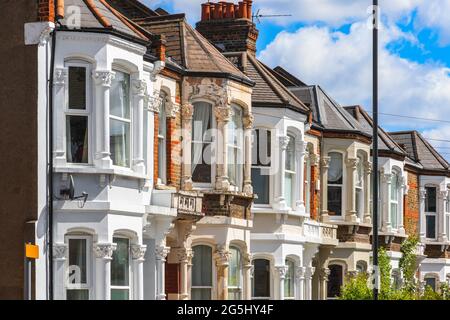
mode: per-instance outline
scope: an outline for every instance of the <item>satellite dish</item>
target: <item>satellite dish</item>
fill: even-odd
[[[82,200],[82,205],[83,207],[86,202],[88,197],[88,195],[86,192],[82,192],[82,196],[75,196],[75,186],[74,182],[73,177],[71,174],[69,177],[69,188],[60,190],[60,194],[65,197],[62,199],[71,201],[76,200]]]
[[[68,196],[70,200],[74,200],[75,196],[75,189],[73,177],[74,176],[70,175],[70,179],[68,192]]]

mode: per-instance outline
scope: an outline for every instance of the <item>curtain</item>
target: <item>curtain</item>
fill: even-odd
[[[195,103],[194,106],[194,112],[192,126],[193,137],[192,138],[192,174],[197,166],[197,165],[203,163],[202,159],[203,143],[208,141],[207,131],[209,127],[209,123],[211,116],[211,108],[209,104],[205,103]]]
[[[66,119],[66,154],[67,152],[66,158],[68,162],[73,162],[73,154],[72,150],[73,146],[72,141],[71,119],[71,116],[67,116]]]
[[[342,155],[338,153],[331,153],[329,154],[330,158],[330,163],[328,171],[328,181],[330,182],[334,182],[339,181],[342,177],[343,172],[342,163]]]
[[[78,280],[83,284],[87,283],[87,271],[86,273],[87,264],[86,257],[87,259],[86,243],[86,239],[69,239],[69,266],[78,266],[80,273],[79,278],[74,276],[74,280]]]

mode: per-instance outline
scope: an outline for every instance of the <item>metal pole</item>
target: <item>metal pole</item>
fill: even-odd
[[[378,0],[373,0],[373,169],[372,173],[373,189],[373,223],[372,238],[373,260],[373,269],[375,280],[373,291],[374,300],[378,300],[379,287],[379,277],[380,277],[378,265],[378,195],[378,183],[379,185],[378,176]]]

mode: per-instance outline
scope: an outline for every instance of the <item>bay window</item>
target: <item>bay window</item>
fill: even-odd
[[[398,227],[399,204],[400,180],[400,174],[394,171],[392,174],[391,180],[390,201],[390,207],[391,225],[393,229],[397,229]]]
[[[327,193],[328,197],[328,214],[331,216],[342,216],[342,201],[343,191],[342,193],[343,185],[343,157],[341,153],[332,152],[329,153],[330,161],[328,172],[328,189]]]
[[[90,274],[91,270],[91,242],[89,237],[81,236],[68,236],[66,241],[68,245],[68,259],[66,287],[66,300],[89,300],[91,288],[91,278]]]
[[[293,261],[287,259],[285,262],[286,268],[287,266],[287,271],[285,276],[284,285],[284,295],[285,299],[295,299],[294,287],[295,277],[295,265]]]
[[[130,75],[114,69],[115,76],[112,82],[110,92],[110,149],[113,165],[124,167],[130,167],[130,161],[131,147],[130,143],[131,139],[131,119],[130,96]]]
[[[431,239],[436,239],[436,230],[437,208],[437,187],[425,187],[426,192],[425,203],[425,212],[426,238]]]
[[[201,102],[197,103],[194,103],[194,110],[192,122],[192,181],[196,183],[210,184],[212,176],[212,168],[211,164],[212,156],[212,139],[211,130],[213,126],[212,105],[205,102]]]
[[[243,178],[243,133],[242,110],[239,106],[232,106],[232,114],[231,121],[228,122],[227,155],[228,155],[228,175],[230,183],[235,189],[235,191],[242,190]]]
[[[68,100],[66,114],[66,158],[68,163],[87,164],[89,161],[89,120],[90,106],[89,102],[90,82],[90,69],[88,65],[81,62],[72,62],[68,64]]]
[[[288,134],[289,140],[286,151],[285,166],[285,200],[288,207],[294,208],[294,198],[296,173],[295,169],[296,165],[295,144],[295,138]]]
[[[253,132],[252,161],[252,179],[254,192],[259,197],[255,200],[255,204],[270,204],[270,178],[271,156],[271,131],[266,129],[255,129]]]
[[[228,274],[228,300],[241,300],[242,294],[242,258],[241,253],[239,249],[235,247],[230,247],[230,260]]]
[[[162,102],[160,108],[158,116],[158,184],[166,184],[167,182],[166,175],[167,177],[166,170],[166,164],[167,166],[166,157],[166,148],[167,126],[167,115],[166,113],[167,95],[163,92],[160,98],[161,98]]]
[[[111,266],[111,300],[130,300],[130,241],[126,238],[114,237],[113,241],[117,246],[113,253],[112,257]]]
[[[358,217],[363,218],[364,210],[364,194],[363,190],[364,186],[364,160],[362,156],[358,156],[357,158],[358,160],[356,174],[355,195],[356,199],[355,200],[357,215]]]
[[[212,300],[212,248],[208,246],[203,245],[193,246],[192,273],[191,298],[193,300]]]

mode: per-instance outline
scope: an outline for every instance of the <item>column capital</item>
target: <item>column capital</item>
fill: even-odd
[[[194,111],[194,106],[190,103],[183,103],[181,107],[181,113],[184,120],[192,120],[193,115]]]
[[[390,173],[385,173],[381,174],[381,176],[382,182],[390,184],[392,181],[392,174]]]
[[[318,166],[320,161],[320,157],[316,154],[310,154],[309,156],[310,162],[312,166]]]
[[[232,114],[232,110],[231,105],[228,105],[227,103],[227,105],[214,108],[215,116],[217,120],[217,122],[229,122],[231,119]]]
[[[113,253],[116,249],[117,248],[117,244],[113,243],[96,243],[93,248],[94,250],[95,256],[100,259],[111,260],[112,258]]]
[[[146,245],[142,245],[136,244],[131,246],[131,255],[133,260],[137,260],[142,261],[144,260],[145,252],[146,254],[147,247]]]
[[[305,274],[305,278],[310,279],[314,275],[316,268],[314,267],[306,267]]]
[[[322,156],[321,162],[321,166],[324,168],[329,168],[330,163],[331,161],[331,157],[327,156],[323,157]]]
[[[328,278],[330,274],[330,269],[328,268],[321,268],[319,276],[321,280],[326,280],[324,281],[328,280]]]
[[[167,256],[170,251],[170,248],[164,245],[157,245],[155,249],[156,260],[165,261],[165,260]]]
[[[56,260],[66,260],[68,255],[68,245],[64,243],[54,243],[53,246],[53,259]]]
[[[422,188],[420,188],[420,198],[421,200],[425,200],[426,196],[426,189]]]
[[[280,136],[279,139],[279,143],[280,147],[282,150],[286,150],[290,140],[290,137],[286,135],[287,136]]]
[[[351,169],[356,170],[357,168],[358,162],[359,164],[359,159],[357,158],[347,158],[346,161],[346,166]]]
[[[275,266],[275,270],[277,271],[280,278],[283,279],[284,279],[287,273],[288,269],[288,267],[284,265],[282,266]]]
[[[194,254],[192,249],[184,248],[179,248],[178,250],[177,248],[176,254],[177,258],[180,263],[185,263],[190,264],[194,255]]]
[[[295,274],[296,278],[300,279],[304,279],[306,270],[306,268],[302,266],[301,267],[297,267],[295,270]]]
[[[439,193],[439,197],[440,199],[445,201],[446,200],[447,200],[449,193],[449,191],[447,190],[441,190]]]
[[[54,86],[61,86],[59,87],[65,86],[66,82],[67,84],[68,76],[68,68],[56,68],[54,72]]]
[[[365,173],[367,174],[371,174],[372,172],[372,163],[368,161],[365,161],[364,164]]]
[[[252,114],[248,114],[243,117],[243,128],[246,130],[251,129],[253,128],[254,120],[254,116]]]
[[[145,80],[139,79],[134,79],[136,80],[132,80],[132,84],[133,92],[136,96],[142,97],[146,97],[145,96],[147,92],[147,84]]]
[[[93,76],[96,81],[97,84],[107,88],[111,87],[112,81],[115,77],[115,72],[107,70],[101,71],[103,70],[96,70],[94,71],[93,72]]]
[[[216,247],[216,251],[214,255],[214,256],[217,266],[228,266],[230,260],[231,254],[227,249],[225,245],[219,245]]]

